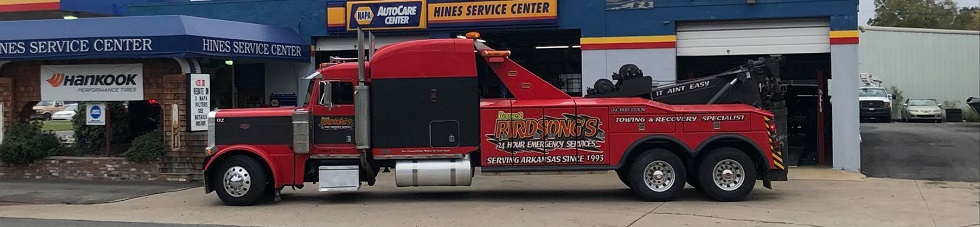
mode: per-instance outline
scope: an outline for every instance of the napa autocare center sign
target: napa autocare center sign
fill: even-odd
[[[347,30],[355,30],[360,27],[363,30],[398,30],[425,29],[426,25],[424,16],[426,15],[425,0],[417,0],[415,1],[348,1],[346,6]]]
[[[503,28],[517,26],[555,26],[558,22],[558,0],[471,0],[437,1],[379,0],[371,1],[349,0],[344,4],[333,2],[327,2],[327,27],[329,32],[349,32],[355,30],[359,27],[365,30],[403,30],[444,29]]]
[[[211,110],[210,99],[210,74],[189,74],[187,82],[187,104],[185,116],[188,118],[186,128],[190,131],[206,131],[208,128],[207,122],[209,114]]]
[[[39,76],[42,100],[89,101],[121,101],[144,100],[143,77],[143,64],[87,64],[85,65],[41,65]]]

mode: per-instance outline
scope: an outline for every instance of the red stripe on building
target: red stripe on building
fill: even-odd
[[[530,17],[514,18],[492,19],[476,19],[454,20],[439,20],[435,21],[431,20],[426,23],[432,24],[445,23],[450,23],[473,22],[487,22],[510,21],[533,20],[558,19],[557,17],[549,16],[543,17]]]
[[[0,5],[0,12],[16,12],[33,11],[56,10],[60,10],[60,2],[51,2],[49,3],[34,3],[18,4],[4,5]]]
[[[665,48],[676,48],[676,42],[655,42],[653,43],[620,43],[598,44],[582,44],[581,47],[582,50],[599,50],[622,49],[642,49]]]
[[[830,40],[830,44],[834,45],[845,44],[858,44],[859,42],[859,37],[846,37],[844,38],[831,38]]]

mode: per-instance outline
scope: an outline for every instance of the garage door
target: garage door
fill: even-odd
[[[316,49],[318,51],[329,51],[352,50],[356,50],[357,41],[357,37],[347,37],[339,38],[332,37],[328,38],[317,38]],[[381,36],[375,35],[376,40],[375,43],[375,47],[379,48],[386,45],[396,43],[414,40],[430,39],[428,35],[406,36]],[[365,41],[365,45],[370,45],[366,39]]]
[[[830,53],[829,35],[830,29],[828,19],[797,19],[793,20],[730,21],[714,22],[680,23],[677,28],[677,56],[714,56],[737,55],[778,54],[822,53]]]

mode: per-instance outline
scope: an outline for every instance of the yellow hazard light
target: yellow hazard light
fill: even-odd
[[[465,34],[465,37],[468,39],[479,39],[481,38],[480,33],[476,32],[469,32]]]
[[[485,50],[481,52],[481,55],[485,57],[509,57],[511,53],[510,51],[505,50],[501,51],[497,50]]]

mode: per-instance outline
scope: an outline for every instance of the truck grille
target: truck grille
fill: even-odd
[[[884,102],[882,101],[860,101],[860,108],[884,108]]]

